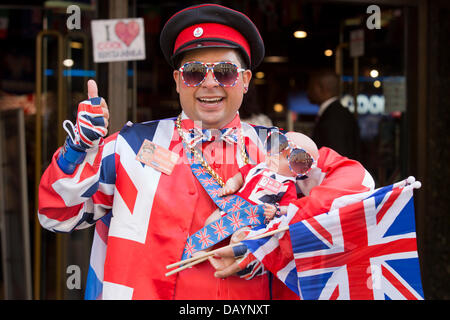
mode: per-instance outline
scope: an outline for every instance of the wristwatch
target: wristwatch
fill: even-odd
[[[282,214],[281,213],[280,207],[278,203],[273,204],[275,205],[276,209],[275,215],[278,217]]]

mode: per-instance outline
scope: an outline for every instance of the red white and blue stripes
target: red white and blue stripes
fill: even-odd
[[[96,97],[84,101],[80,103],[78,107],[77,118],[77,130],[79,137],[79,144],[85,148],[90,148],[98,144],[101,138],[106,136],[107,132],[105,125],[104,117],[102,108],[100,106],[102,97]]]

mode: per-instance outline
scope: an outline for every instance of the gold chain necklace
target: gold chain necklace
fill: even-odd
[[[177,129],[179,135],[189,150],[193,154],[196,159],[214,179],[218,182],[222,188],[225,184],[222,179],[206,161],[200,154],[195,147],[189,146],[184,136],[184,133],[181,127],[181,113],[175,122]],[[249,160],[246,153],[242,134],[240,129],[239,131],[239,140],[238,144],[240,145],[241,157],[243,160],[244,164],[248,164]]]

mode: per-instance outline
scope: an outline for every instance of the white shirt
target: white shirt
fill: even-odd
[[[318,115],[319,117],[323,114],[330,104],[339,99],[339,97],[337,96],[335,96],[328,99],[321,104],[319,108]]]

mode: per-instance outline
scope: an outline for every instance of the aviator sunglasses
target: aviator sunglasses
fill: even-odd
[[[233,87],[236,83],[238,78],[239,72],[245,71],[245,69],[240,68],[236,65],[230,62],[204,63],[195,61],[191,61],[184,64],[179,70],[185,85],[189,87],[195,87],[200,85],[206,78],[207,74],[209,70],[213,71],[213,75],[216,82],[218,82],[220,86],[225,87]]]
[[[290,171],[299,176],[304,176],[309,173],[312,168],[316,166],[316,162],[312,156],[305,150],[297,146],[289,140],[287,136],[282,133],[278,131],[271,131],[267,137],[265,142],[265,146],[268,156],[278,155],[285,150],[290,150],[289,154],[287,157]]]

